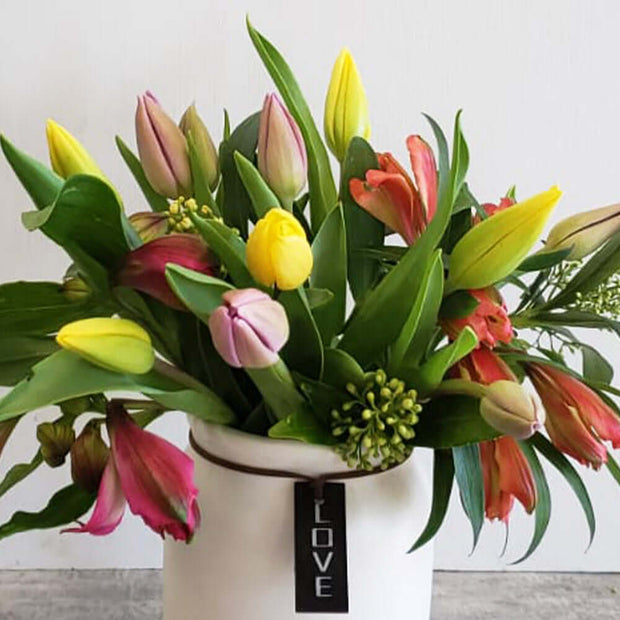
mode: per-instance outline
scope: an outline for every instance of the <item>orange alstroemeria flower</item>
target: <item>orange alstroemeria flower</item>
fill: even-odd
[[[431,148],[420,136],[412,135],[407,138],[407,146],[415,180],[415,184],[405,170],[390,153],[378,154],[379,170],[368,170],[364,179],[351,179],[349,189],[355,202],[392,230],[400,234],[408,245],[412,245],[422,233],[435,214],[437,203],[437,170],[434,156]]]

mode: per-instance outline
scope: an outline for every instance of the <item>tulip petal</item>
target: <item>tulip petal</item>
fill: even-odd
[[[436,211],[437,203],[438,181],[437,168],[435,158],[432,149],[420,136],[413,135],[408,137],[406,142],[410,157],[411,165],[420,197],[425,208],[427,223],[432,220]]]
[[[297,288],[306,281],[312,269],[313,261],[313,257],[311,249],[305,237],[282,235],[274,240],[270,248],[270,256],[272,264],[280,266],[276,273],[276,285],[281,290],[292,290]]]
[[[254,303],[243,305],[237,309],[238,316],[250,325],[259,338],[267,347],[273,351],[279,351],[287,341],[289,336],[289,325],[286,313],[283,306],[268,298],[266,301],[255,301]]]
[[[236,318],[232,320],[233,326],[232,330],[235,350],[238,356],[241,366],[245,368],[266,368],[275,364],[279,358],[278,354],[267,347],[250,325],[240,318]]]
[[[107,535],[116,529],[122,520],[125,508],[126,502],[121,485],[119,475],[113,458],[109,457],[100,483],[96,505],[89,521],[79,527],[63,529],[61,533],[88,533],[98,536]]]
[[[235,342],[232,329],[233,331],[232,319],[230,318],[228,309],[224,306],[220,306],[210,315],[208,324],[214,346],[217,351],[227,364],[236,368],[241,368],[242,366],[236,351]]]

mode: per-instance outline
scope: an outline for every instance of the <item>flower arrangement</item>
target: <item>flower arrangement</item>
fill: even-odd
[[[65,250],[71,262],[62,282],[12,282],[0,286],[0,383],[11,388],[0,401],[0,450],[22,417],[47,405],[59,408],[55,420],[38,425],[34,458],[11,468],[0,484],[0,496],[41,466],[58,467],[70,458],[71,483],[54,494],[40,513],[17,512],[0,529],[0,538],[35,528],[65,527],[64,532],[111,533],[121,521],[126,505],[157,533],[189,542],[201,520],[191,458],[145,428],[165,412],[180,411],[211,423],[231,425],[248,433],[330,446],[353,468],[379,471],[400,465],[420,446],[434,449],[434,494],[429,523],[411,549],[430,541],[443,521],[455,479],[476,541],[485,517],[507,522],[515,499],[535,518],[535,536],[524,558],[534,552],[548,525],[551,499],[540,456],[557,468],[576,493],[593,535],[594,517],[589,495],[571,459],[599,470],[604,464],[620,483],[620,471],[607,446],[620,447],[620,421],[611,366],[597,350],[577,338],[571,328],[593,328],[620,334],[617,272],[620,265],[620,206],[615,205],[569,217],[554,226],[540,249],[535,247],[562,193],[556,187],[519,201],[513,187],[495,204],[478,202],[466,181],[469,153],[457,113],[451,149],[439,125],[427,115],[436,150],[418,134],[406,138],[411,173],[392,154],[371,147],[368,107],[360,75],[349,51],[343,51],[336,61],[326,95],[324,139],[337,161],[341,181],[336,185],[326,147],[289,66],[274,46],[247,22],[251,40],[281,94],[267,94],[262,108],[233,128],[226,114],[222,141],[218,147],[192,104],[177,125],[150,92],[139,97],[135,120],[138,156],[117,136],[116,142],[150,209],[129,214],[117,190],[83,146],[65,129],[51,120],[47,126],[51,170],[1,137],[3,153],[36,207],[21,217],[26,230],[41,232]],[[509,312],[503,297],[509,287],[521,298]],[[575,369],[575,352],[582,355],[582,366]],[[114,392],[141,394],[128,399]]]

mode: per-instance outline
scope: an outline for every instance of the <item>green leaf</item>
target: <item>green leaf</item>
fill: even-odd
[[[426,114],[423,114],[430,126],[434,134],[437,143],[438,157],[438,171],[440,183],[443,182],[447,186],[448,177],[450,173],[450,169],[448,147],[446,138],[439,124],[430,116]]]
[[[478,339],[476,334],[468,325],[458,336],[453,342],[432,354],[429,358],[419,369],[415,374],[415,381],[411,381],[411,385],[423,393],[427,393],[436,389],[443,379],[448,370],[456,363],[475,349],[478,344]],[[407,377],[405,374],[404,378],[407,383]]]
[[[526,272],[535,271],[539,271],[550,268],[562,262],[569,255],[573,248],[568,249],[560,250],[549,252],[538,252],[528,257],[517,267],[517,271]]]
[[[0,421],[12,419],[24,413],[73,398],[110,391],[141,392],[167,407],[184,411],[209,421],[225,423],[232,421],[234,415],[225,403],[203,385],[200,391],[191,390],[167,378],[163,378],[155,371],[142,375],[128,375],[116,373],[100,368],[65,350],[60,350],[34,366],[31,375],[19,383],[0,400]]]
[[[9,469],[4,478],[0,483],[0,498],[17,484],[20,482],[37,469],[43,462],[43,458],[40,449],[29,463],[20,463],[13,466]]]
[[[7,386],[14,385],[26,376],[32,366],[57,350],[58,346],[53,338],[25,335],[6,336],[2,335],[0,339],[0,385]]]
[[[499,436],[499,432],[486,423],[480,415],[478,400],[467,396],[460,395],[456,396],[444,396],[436,397],[424,404],[422,411],[419,415],[419,421],[414,428],[415,432],[413,444],[419,446],[437,448],[450,448],[493,439]]]
[[[248,221],[253,213],[252,203],[238,172],[234,157],[235,152],[239,152],[249,160],[253,159],[257,147],[260,113],[257,112],[244,120],[220,146],[220,166],[222,179],[220,188],[223,193],[223,201],[221,208],[225,223],[231,227],[237,228],[243,237],[247,239],[248,229]]]
[[[332,292],[334,296],[333,300],[327,305],[317,308],[314,312],[314,317],[325,346],[330,345],[334,337],[340,332],[345,320],[347,284],[347,248],[345,224],[341,205],[337,205],[329,213],[324,220],[312,244],[314,263],[310,281],[313,287],[326,289]]]
[[[87,492],[73,484],[62,489],[55,494],[44,509],[36,513],[19,511],[13,514],[10,520],[0,526],[0,539],[19,533],[37,529],[50,529],[73,522],[83,516],[91,507],[95,501],[96,495]]]
[[[51,239],[71,253],[72,248],[76,248],[101,265],[109,269],[114,270],[120,267],[129,249],[122,224],[122,208],[113,189],[105,182],[98,178],[85,175],[76,175],[69,178],[64,184],[53,204],[37,212],[30,212],[23,214],[23,222],[28,230],[39,229]]]
[[[348,277],[352,293],[356,300],[361,298],[373,285],[377,281],[380,271],[380,262],[373,257],[362,254],[362,251],[382,249],[385,235],[385,225],[356,204],[349,191],[350,180],[354,178],[365,179],[366,172],[370,169],[379,169],[377,157],[370,145],[362,137],[354,137],[350,143],[342,166],[340,195],[342,201],[347,233],[348,263]]]
[[[188,151],[194,190],[194,197],[199,206],[207,205],[216,215],[220,215],[218,206],[210,189],[208,180],[204,173],[206,166],[201,160],[201,155],[196,146],[195,140],[190,131],[187,136]]]
[[[529,441],[562,475],[571,487],[583,509],[588,524],[590,535],[590,545],[593,541],[596,529],[596,523],[595,516],[591,501],[586,487],[577,471],[567,458],[559,451],[555,447],[547,438],[537,432]]]
[[[58,331],[63,325],[72,321],[101,313],[102,309],[90,302],[77,303],[69,301],[63,293],[60,284],[51,282],[14,282],[0,285],[0,334],[5,335],[32,334],[45,334]]]
[[[260,392],[266,402],[279,420],[285,419],[292,414],[307,411],[308,407],[307,403],[298,390],[288,368],[280,359],[276,364],[267,368],[255,369],[246,368],[246,371]]]
[[[280,354],[291,369],[311,378],[320,378],[323,366],[323,347],[319,331],[311,311],[303,287],[295,290],[282,292],[277,300],[284,306],[287,313],[290,329],[289,339]]]
[[[475,444],[452,448],[455,476],[459,487],[461,502],[464,510],[471,523],[473,532],[473,550],[477,546],[484,519],[484,488],[479,446]]]
[[[245,243],[236,233],[227,226],[215,220],[208,220],[192,215],[192,220],[198,232],[226,267],[235,285],[240,288],[258,287],[245,263]]]
[[[451,197],[454,201],[458,196],[461,190],[469,165],[469,154],[468,147],[462,132],[460,123],[462,110],[459,110],[456,116],[454,131],[452,160],[451,173]]]
[[[437,326],[437,317],[442,300],[444,279],[444,271],[441,256],[441,250],[436,250],[426,267],[422,280],[416,280],[411,290],[411,295],[408,299],[409,303],[414,300],[408,317],[390,352],[389,374],[400,375],[407,370],[417,367],[424,356],[431,338]]]
[[[434,457],[433,482],[433,497],[431,511],[426,527],[408,553],[411,553],[420,548],[432,539],[441,527],[448,509],[450,499],[454,480],[454,464],[451,450],[434,450]]]
[[[222,304],[222,294],[235,288],[218,278],[212,277],[175,264],[168,264],[166,268],[166,280],[175,294],[187,307],[194,314],[205,323],[208,323],[209,317],[214,310]]]
[[[324,353],[324,364],[323,381],[328,384],[343,391],[349,382],[357,386],[361,386],[364,381],[364,372],[355,359],[341,349],[327,348]]]
[[[52,204],[56,198],[63,184],[63,179],[41,163],[26,154],[18,149],[2,135],[0,135],[0,146],[11,167],[38,209],[42,209]]]
[[[607,461],[606,465],[609,471],[618,484],[620,484],[620,466],[615,460],[610,452],[608,450],[607,455]]]
[[[547,326],[568,326],[599,329],[613,331],[615,334],[620,335],[620,322],[600,315],[589,312],[569,309],[564,311],[555,312],[537,311],[531,314],[529,313],[523,318],[517,316],[513,324],[518,327]]]
[[[453,213],[456,214],[462,211],[469,211],[473,208],[477,208],[480,206],[478,202],[471,192],[467,183],[463,183],[457,196],[456,197],[453,208]]]
[[[271,208],[280,207],[280,201],[270,188],[257,169],[250,161],[239,152],[234,152],[234,159],[238,173],[243,183],[252,203],[256,217],[260,218],[264,217]]]
[[[581,344],[583,363],[583,375],[586,380],[609,384],[612,382],[614,374],[613,366],[594,348],[588,345]]]
[[[325,305],[331,302],[334,298],[334,294],[330,290],[317,288],[307,288],[305,291],[309,306],[312,311]]]
[[[269,429],[268,436],[273,439],[292,439],[302,441],[309,444],[329,445],[334,443],[333,438],[325,427],[309,412],[299,412],[290,415],[279,421]]]
[[[169,205],[167,199],[156,192],[149,183],[147,179],[141,164],[137,157],[120,137],[116,135],[115,140],[118,149],[122,157],[140,188],[145,198],[154,212],[162,212],[167,210]]]
[[[476,309],[480,303],[476,298],[467,291],[455,291],[444,298],[439,313],[439,317],[443,320],[449,320],[460,319],[470,316]]]
[[[526,441],[519,441],[520,447],[530,466],[533,475],[537,490],[537,500],[535,512],[535,522],[533,538],[527,551],[523,556],[511,564],[517,564],[525,560],[536,550],[543,538],[549,523],[551,512],[551,497],[548,484],[543,469],[537,456],[533,448]]]
[[[323,220],[336,203],[338,199],[327,152],[313,119],[309,108],[290,68],[276,48],[253,27],[248,18],[247,27],[251,39],[257,51],[283,98],[290,112],[298,124],[304,140],[308,161],[308,178],[310,197],[311,219],[313,232],[317,232]]]

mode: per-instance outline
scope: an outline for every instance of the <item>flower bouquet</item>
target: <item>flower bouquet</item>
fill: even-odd
[[[591,328],[619,334],[620,205],[601,208],[565,219],[551,229],[543,245],[535,247],[562,193],[555,187],[522,200],[513,186],[497,204],[480,203],[466,181],[469,153],[457,113],[451,147],[438,124],[426,115],[437,149],[415,134],[406,139],[411,172],[380,145],[371,146],[367,103],[359,73],[348,50],[338,56],[327,90],[323,135],[339,166],[337,186],[326,147],[289,66],[274,46],[248,23],[249,36],[280,94],[267,94],[262,108],[234,127],[226,113],[222,141],[217,148],[193,104],[176,124],[150,92],[139,97],[135,120],[138,156],[118,136],[115,143],[150,207],[133,212],[79,141],[52,120],[47,125],[51,170],[1,137],[3,153],[36,207],[21,216],[26,230],[42,233],[65,250],[71,263],[60,282],[12,282],[0,286],[0,383],[11,388],[0,401],[0,450],[22,417],[43,407],[56,406],[56,417],[37,426],[34,458],[11,468],[0,483],[0,496],[42,466],[59,467],[69,458],[71,480],[37,513],[16,512],[0,529],[0,538],[41,527],[105,536],[118,527],[127,506],[157,533],[188,542],[209,528],[211,502],[204,503],[202,529],[194,460],[253,480],[278,476],[289,490],[300,478],[295,517],[296,537],[303,528],[305,492],[310,489],[312,557],[319,571],[311,583],[318,608],[300,598],[303,544],[296,540],[297,611],[347,611],[321,605],[346,588],[346,568],[315,551],[340,545],[328,530],[322,543],[316,524],[345,521],[341,487],[388,482],[416,461],[418,446],[434,450],[432,497],[427,524],[399,552],[410,562],[442,525],[454,480],[477,542],[485,517],[507,523],[515,498],[535,519],[534,537],[522,560],[537,548],[548,526],[551,499],[540,457],[557,469],[575,492],[593,535],[594,516],[588,493],[572,460],[599,470],[604,464],[620,483],[620,471],[607,446],[620,447],[620,423],[610,365],[598,350],[578,339],[571,328]],[[145,429],[152,421],[170,411],[185,412],[192,420],[192,450],[187,454]],[[291,467],[275,467],[270,457],[284,446],[294,454],[309,448],[317,466],[310,473]],[[231,438],[259,445],[265,460],[249,465],[217,449]],[[509,311],[503,297],[510,288],[514,307]],[[332,474],[334,458],[343,466]]]

